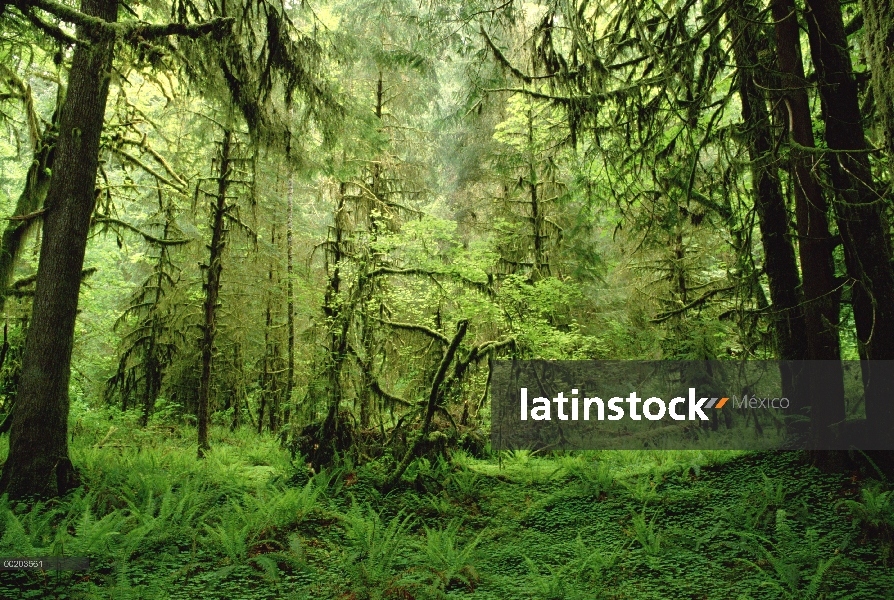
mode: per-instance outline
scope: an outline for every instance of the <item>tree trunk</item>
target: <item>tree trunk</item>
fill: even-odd
[[[232,133],[228,128],[224,133],[221,149],[217,194],[213,197],[211,213],[212,237],[209,247],[209,263],[206,268],[203,335],[201,343],[202,367],[197,405],[198,445],[198,458],[202,458],[210,447],[208,436],[210,389],[214,343],[216,335],[216,312],[221,284],[222,258],[226,235],[225,218],[227,210],[227,195],[231,166],[231,154]]]
[[[828,228],[827,205],[821,186],[813,174],[815,154],[810,153],[815,145],[800,48],[799,28],[794,0],[772,0],[771,7],[775,28],[778,64],[788,120],[789,135],[793,144],[791,151],[799,252],[802,270],[808,359],[829,361],[827,367],[810,374],[811,388],[824,394],[811,394],[813,398],[830,397],[837,400],[828,405],[812,406],[810,414],[814,445],[823,445],[830,434],[828,426],[844,418],[844,394],[837,327],[839,320],[839,300],[832,259],[833,242]]]
[[[47,193],[42,242],[33,305],[33,314],[24,352],[22,379],[17,397],[17,404],[10,432],[9,456],[0,479],[0,489],[13,498],[62,495],[74,484],[74,473],[68,454],[68,431],[70,363],[81,276],[91,218],[95,202],[95,187],[100,139],[103,126],[115,39],[106,33],[87,32],[79,28],[78,37],[91,43],[75,45],[67,92],[60,116],[60,130],[55,152],[55,168]],[[81,11],[112,23],[117,19],[118,0],[82,0]]]
[[[456,333],[445,351],[431,386],[422,428],[418,436],[386,482],[385,489],[389,490],[394,488],[399,482],[403,474],[417,454],[421,447],[428,439],[428,434],[434,414],[443,397],[443,385],[447,376],[447,372],[466,333],[469,324],[468,320],[461,320],[457,325]]]
[[[858,341],[870,360],[894,360],[894,272],[886,222],[883,209],[891,204],[874,181],[869,162],[858,96],[840,5],[837,1],[807,0],[807,22],[813,63],[818,76],[818,87],[822,102],[826,144],[833,155],[830,161],[832,182],[838,195],[835,210],[844,249],[845,262],[852,285],[852,301]],[[889,439],[894,430],[894,383],[878,368],[873,375],[871,363],[863,361],[863,372],[867,418],[879,439]]]
[[[275,329],[273,307],[274,303],[276,276],[275,267],[275,257],[271,256],[268,271],[268,288],[266,314],[265,345],[266,358],[265,363],[265,385],[262,390],[265,395],[269,396],[268,411],[268,428],[271,433],[276,433],[278,426],[278,420],[280,407],[278,378],[277,373],[279,369],[279,346]],[[272,249],[276,247],[276,226],[277,216],[274,210],[270,241]],[[259,421],[259,434],[263,426],[262,417]]]
[[[757,23],[758,11],[750,1],[730,13],[730,24],[735,41],[734,52],[739,69],[738,78],[744,126],[747,132],[749,157],[751,162],[755,204],[765,257],[764,268],[767,275],[772,306],[772,323],[778,358],[784,361],[802,360],[807,357],[807,338],[799,274],[793,245],[790,236],[790,221],[777,168],[772,160],[773,138],[765,94],[755,80],[755,76],[764,65],[760,64],[758,49],[763,37]],[[795,383],[790,366],[784,362],[782,366],[782,390],[786,397],[794,398]]]
[[[293,390],[295,358],[294,349],[295,336],[294,327],[294,302],[293,273],[293,203],[294,183],[292,174],[290,173],[288,182],[287,203],[287,233],[286,237],[287,253],[287,359],[287,375],[285,397],[285,412],[283,420],[285,425],[289,425],[291,421],[292,394]]]
[[[894,160],[894,4],[889,0],[862,0],[861,4],[865,22],[864,48],[868,55],[872,76],[871,78],[877,116],[883,131],[889,161]]]
[[[244,369],[240,343],[236,342],[234,345],[234,354],[233,361],[234,367],[238,373],[236,386],[234,386],[233,399],[233,419],[230,426],[233,431],[237,430],[241,424],[241,420],[242,400],[244,396]]]
[[[159,248],[160,254],[157,267],[158,273],[155,282],[155,290],[153,302],[150,313],[150,332],[149,345],[146,352],[146,363],[145,384],[142,416],[140,422],[143,427],[147,426],[149,417],[154,410],[155,403],[161,388],[162,370],[159,354],[158,341],[161,334],[161,325],[158,312],[163,293],[162,288],[164,281],[164,269],[167,251],[163,243]],[[170,227],[170,216],[166,214],[166,219],[161,239],[168,239]],[[160,210],[164,210],[161,200],[161,196],[159,191]]]
[[[26,175],[25,187],[17,202],[13,215],[22,219],[10,220],[4,229],[0,243],[0,312],[4,310],[9,288],[12,283],[21,245],[29,231],[39,222],[39,211],[44,204],[51,180],[50,172],[53,166],[54,150],[52,135],[49,129],[43,136],[35,152],[33,161]]]
[[[527,130],[529,158],[528,171],[528,186],[531,208],[531,222],[533,242],[533,261],[532,280],[536,281],[549,274],[549,265],[545,262],[543,242],[545,237],[543,233],[544,227],[544,218],[542,202],[538,194],[538,176],[535,161],[534,118],[533,109],[529,108],[527,115]]]
[[[329,354],[327,363],[328,399],[326,426],[334,428],[337,413],[341,400],[340,376],[347,346],[348,319],[344,316],[344,308],[339,297],[341,280],[340,271],[343,254],[344,232],[343,225],[344,220],[346,184],[341,182],[334,217],[334,223],[327,250],[327,263],[332,266],[332,274],[328,280],[323,309],[330,329]]]

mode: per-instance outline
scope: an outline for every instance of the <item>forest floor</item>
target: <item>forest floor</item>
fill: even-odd
[[[304,464],[294,464],[272,437],[216,428],[209,458],[197,463],[190,429],[158,426],[140,429],[120,414],[109,424],[109,414],[86,415],[72,422],[72,458],[81,467],[84,486],[65,498],[35,506],[0,499],[0,556],[90,556],[89,572],[0,572],[0,598],[181,598],[185,599],[362,598],[596,599],[894,598],[892,536],[894,496],[885,485],[853,474],[829,475],[803,464],[797,453],[661,452],[593,452],[548,458],[517,451],[487,461],[454,451],[449,460],[417,461],[406,475],[404,488],[382,495],[372,483],[385,474],[383,465],[375,462],[356,468],[348,464],[309,477]],[[0,462],[5,458],[7,439],[0,440]]]

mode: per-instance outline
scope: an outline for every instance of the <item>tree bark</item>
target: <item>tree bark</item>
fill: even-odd
[[[766,96],[754,78],[761,68],[758,51],[763,38],[757,22],[758,12],[753,3],[748,2],[730,13],[731,30],[735,40],[734,52],[739,69],[738,78],[744,126],[747,132],[749,157],[751,162],[755,207],[764,250],[764,269],[767,275],[772,306],[772,323],[778,358],[784,361],[803,360],[807,358],[807,337],[800,280],[794,249],[790,234],[791,224],[777,168],[772,160],[774,147]],[[784,362],[782,386],[785,397],[796,397],[794,376],[789,365]]]
[[[345,231],[343,225],[345,218],[345,203],[346,185],[341,181],[338,194],[333,226],[328,241],[326,255],[327,266],[332,265],[332,273],[327,282],[323,310],[330,330],[327,366],[328,394],[327,414],[325,418],[324,431],[328,431],[335,427],[337,414],[341,401],[341,369],[347,349],[347,336],[349,324],[340,296],[341,272],[341,263],[344,253],[343,247]]]
[[[890,0],[862,0],[861,4],[865,22],[864,48],[868,55],[872,75],[871,80],[878,120],[883,131],[889,161],[894,160],[894,3]]]
[[[858,341],[868,361],[894,359],[894,272],[884,209],[891,203],[873,180],[860,110],[857,84],[853,76],[852,64],[840,6],[836,0],[808,0],[806,17],[813,63],[818,76],[818,87],[822,102],[826,144],[833,155],[830,161],[831,179],[838,197],[835,210],[844,249],[845,262],[852,285],[851,294]],[[863,361],[866,416],[878,439],[888,439],[894,432],[894,384],[881,369],[872,370],[871,362]]]
[[[285,400],[285,410],[283,421],[285,425],[289,425],[291,421],[292,396],[294,381],[295,353],[294,310],[293,265],[293,205],[294,183],[292,174],[290,173],[288,182],[287,203],[287,233],[286,237],[287,255],[287,365]]]
[[[12,282],[22,243],[27,235],[40,220],[40,210],[43,206],[50,184],[54,158],[53,133],[47,129],[35,151],[33,162],[26,175],[25,187],[17,202],[13,215],[22,219],[10,220],[4,229],[0,243],[0,312],[4,310],[9,288]]]
[[[419,435],[406,453],[385,484],[385,489],[393,489],[397,484],[408,467],[417,454],[421,447],[428,439],[428,435],[432,420],[437,407],[441,402],[444,392],[443,387],[449,366],[453,361],[461,343],[466,334],[469,322],[465,320],[460,320],[457,325],[456,333],[445,351],[431,386],[422,428]]]
[[[832,259],[833,242],[829,230],[827,212],[828,206],[820,184],[813,175],[815,154],[810,151],[815,145],[800,48],[800,36],[794,0],[772,0],[771,9],[775,27],[777,59],[788,117],[788,126],[792,146],[791,151],[799,252],[802,270],[808,359],[829,361],[828,368],[818,369],[810,377],[812,389],[824,392],[823,396],[812,394],[814,398],[829,397],[842,399],[827,405],[811,406],[810,414],[814,445],[822,445],[832,433],[827,429],[829,425],[844,419],[844,394],[837,327],[839,320],[839,300]]]
[[[210,392],[213,353],[216,334],[216,314],[221,283],[222,257],[226,236],[225,217],[228,209],[227,194],[230,180],[232,132],[228,128],[224,133],[221,148],[217,194],[213,198],[211,210],[212,238],[209,247],[209,262],[205,269],[206,273],[204,311],[203,335],[201,343],[202,367],[197,405],[198,458],[203,458],[210,446],[208,436]]]
[[[95,30],[78,27],[78,37],[91,43],[75,45],[66,98],[61,110],[59,135],[55,152],[54,171],[46,197],[43,233],[33,306],[33,314],[23,358],[23,371],[10,436],[9,456],[0,479],[0,489],[14,498],[62,495],[76,483],[68,451],[68,431],[70,363],[82,270],[88,234],[95,201],[95,187],[100,139],[103,126],[115,40],[103,29]],[[118,0],[81,0],[82,13],[110,22],[117,21]]]

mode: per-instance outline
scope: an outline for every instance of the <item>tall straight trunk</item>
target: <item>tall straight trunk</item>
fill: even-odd
[[[9,455],[0,478],[0,489],[15,499],[34,495],[53,496],[65,493],[76,481],[68,452],[68,431],[70,363],[82,270],[91,218],[95,203],[95,187],[100,139],[108,94],[114,38],[106,32],[87,32],[79,28],[77,37],[90,43],[75,46],[69,78],[67,95],[60,113],[60,129],[55,151],[54,171],[46,197],[43,233],[31,322],[23,358],[23,372],[10,434]],[[117,21],[118,0],[81,0],[81,12],[110,22]]]
[[[884,134],[888,160],[894,162],[894,3],[890,0],[860,0],[865,21],[864,47],[868,55],[872,75],[871,79],[877,115]]]
[[[197,404],[198,446],[198,458],[202,458],[210,447],[208,436],[210,390],[214,344],[216,335],[217,307],[221,284],[222,258],[226,236],[225,217],[228,209],[227,202],[227,193],[230,181],[232,133],[228,128],[224,133],[221,146],[217,193],[213,197],[211,212],[212,237],[209,247],[209,263],[205,268],[206,276],[205,289],[203,334],[201,343],[202,366]]]
[[[288,425],[291,420],[292,395],[294,382],[295,351],[294,310],[293,262],[293,203],[294,183],[292,174],[290,173],[288,182],[287,201],[287,229],[286,236],[287,258],[287,375],[285,397],[285,411],[283,419],[284,424]]]
[[[244,395],[244,372],[241,348],[241,343],[234,343],[234,351],[233,364],[238,374],[236,387],[234,385],[233,400],[233,419],[231,423],[231,430],[237,430],[241,424],[242,399]]]
[[[839,300],[832,259],[833,242],[830,234],[827,213],[828,206],[822,188],[813,173],[815,155],[811,151],[815,145],[800,46],[800,34],[794,0],[771,0],[771,9],[775,27],[777,58],[787,115],[789,134],[793,145],[791,151],[799,252],[802,272],[807,345],[807,359],[828,361],[825,367],[810,374],[811,388],[824,394],[810,394],[815,398],[834,398],[832,402],[811,406],[810,413],[814,446],[823,445],[831,434],[827,426],[844,418],[844,393],[837,326],[839,321]]]
[[[330,327],[329,355],[327,364],[329,393],[327,415],[326,419],[333,424],[341,398],[340,381],[340,372],[346,349],[347,331],[347,320],[344,315],[339,296],[341,279],[340,269],[343,256],[344,230],[342,226],[344,219],[346,186],[343,181],[340,185],[334,219],[333,229],[327,250],[327,262],[332,265],[332,274],[329,278],[324,300],[323,310]]]
[[[754,191],[754,199],[765,257],[764,268],[767,275],[772,306],[772,323],[778,356],[783,361],[804,360],[807,356],[807,336],[799,274],[790,232],[790,220],[777,168],[771,159],[774,147],[766,96],[761,86],[756,83],[755,76],[761,71],[758,49],[763,37],[757,19],[758,11],[754,3],[748,2],[731,11],[729,18],[732,32],[735,39],[734,52],[739,69],[738,78],[743,120],[747,135]],[[782,366],[782,392],[789,398],[795,397],[795,383],[790,365],[784,362]]]
[[[832,182],[838,197],[835,210],[844,249],[845,262],[852,285],[852,302],[858,340],[868,360],[894,360],[894,270],[891,263],[892,257],[884,211],[891,203],[873,179],[868,157],[856,82],[853,76],[852,64],[840,6],[837,0],[807,0],[807,19],[812,59],[818,78],[818,87],[822,102],[826,143],[833,155],[830,161]],[[866,417],[878,436],[890,437],[894,432],[894,383],[880,368],[873,371],[871,363],[863,362]]]
[[[543,243],[544,239],[543,231],[544,227],[544,218],[542,200],[538,194],[538,180],[535,162],[534,141],[534,118],[533,109],[529,109],[527,116],[528,128],[527,132],[529,148],[528,183],[531,208],[531,222],[533,242],[533,279],[537,280],[544,276],[549,275],[549,266],[546,262],[544,255]]]
[[[264,331],[264,380],[262,388],[262,395],[269,398],[268,407],[268,428],[271,433],[275,433],[279,427],[279,412],[280,408],[279,395],[279,378],[277,374],[279,370],[279,344],[277,338],[273,307],[276,299],[274,289],[276,283],[275,256],[271,256],[267,274],[267,298],[266,321]],[[270,230],[270,248],[276,248],[276,228],[277,214],[273,211],[273,225]],[[258,419],[258,434],[264,426],[263,407],[262,402],[260,415]]]
[[[268,290],[266,316],[265,351],[268,358],[264,365],[269,368],[266,386],[263,391],[265,395],[269,395],[268,412],[268,425],[270,433],[275,433],[278,429],[278,421],[280,408],[279,395],[279,379],[277,375],[279,371],[279,344],[275,330],[273,305],[275,296],[274,289],[277,279],[275,267],[275,259],[271,256],[268,272]],[[276,230],[277,214],[274,210],[270,241],[272,249],[276,247]],[[262,425],[259,421],[259,434]]]

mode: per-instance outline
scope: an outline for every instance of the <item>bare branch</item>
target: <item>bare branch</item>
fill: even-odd
[[[117,154],[131,162],[161,182],[169,186],[182,193],[186,193],[186,189],[185,185],[179,185],[173,181],[165,177],[156,171],[151,167],[138,158],[119,148],[114,147],[110,148]]]
[[[714,296],[722,293],[731,291],[735,289],[735,286],[729,286],[727,287],[715,289],[707,292],[695,300],[677,309],[661,313],[650,321],[654,323],[660,323],[674,316],[685,312],[701,305]]]
[[[173,239],[162,239],[151,235],[141,230],[136,227],[118,219],[102,215],[96,215],[93,221],[94,224],[108,224],[118,226],[140,235],[149,242],[155,244],[165,246],[171,246],[182,245],[190,242],[191,240],[187,238]]]

